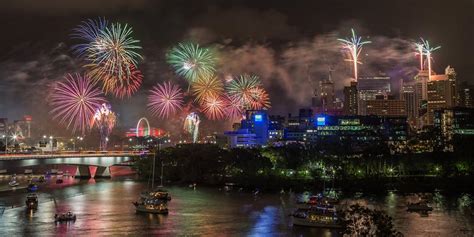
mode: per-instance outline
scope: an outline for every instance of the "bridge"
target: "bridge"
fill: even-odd
[[[73,165],[77,167],[76,170],[75,177],[80,178],[91,178],[90,167],[97,167],[95,178],[104,177],[102,178],[110,177],[110,166],[117,165],[130,161],[134,158],[144,154],[137,152],[81,152],[79,153],[63,153],[41,154],[12,154],[0,155],[0,171],[3,173],[7,173],[10,169],[44,167],[53,165]]]

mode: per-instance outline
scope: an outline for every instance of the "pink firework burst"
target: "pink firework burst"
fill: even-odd
[[[50,113],[53,114],[53,119],[59,120],[59,123],[64,125],[68,128],[72,128],[73,134],[76,130],[80,130],[82,134],[91,128],[90,123],[94,116],[96,109],[103,103],[107,102],[100,89],[97,88],[92,84],[90,79],[77,74],[72,75],[68,73],[65,77],[65,81],[58,82],[53,89],[51,97],[51,105],[53,108]]]
[[[202,105],[201,109],[208,119],[215,120],[222,119],[224,116],[225,110],[227,106],[226,100],[221,97],[214,96],[216,97],[207,97]]]
[[[228,119],[235,120],[237,120],[242,119],[243,115],[243,107],[241,103],[239,98],[235,96],[232,96],[226,95],[227,105],[225,109],[225,113]]]
[[[148,107],[153,115],[158,116],[162,118],[167,118],[183,108],[183,94],[179,86],[175,85],[170,82],[165,82],[165,83],[154,86],[150,91]]]

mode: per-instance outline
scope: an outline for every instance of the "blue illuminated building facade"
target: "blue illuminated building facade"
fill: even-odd
[[[241,124],[241,128],[244,129],[248,129],[249,132],[255,134],[256,136],[256,144],[259,145],[267,145],[269,138],[269,118],[266,110],[249,110],[247,111],[246,112],[246,119],[242,120]]]
[[[362,150],[366,147],[384,143],[382,144],[394,145],[400,148],[400,144],[406,143],[408,134],[408,127],[406,117],[359,116],[355,115],[343,116],[319,114],[314,116],[311,110],[300,110],[299,116],[295,117],[289,115],[286,123],[284,117],[280,116],[268,116],[267,111],[263,110],[250,110],[246,112],[246,118],[241,121],[240,128],[234,131],[230,131],[225,133],[228,138],[228,143],[229,147],[250,147],[272,145],[277,143],[298,142],[312,145],[325,146],[334,146],[345,145],[355,151]]]
[[[247,110],[245,118],[241,122],[240,130],[224,132],[228,139],[228,144],[230,148],[241,147],[247,147],[264,146],[268,144],[269,140],[269,124],[270,126],[269,117],[266,110]]]
[[[407,139],[408,128],[406,120],[406,117],[391,117],[369,116],[333,116],[320,114],[313,117],[312,123],[308,126],[290,127],[286,127],[284,135],[284,140],[324,146],[329,145],[348,145],[353,151],[362,150],[366,147],[383,143],[388,144],[393,144],[406,143]]]

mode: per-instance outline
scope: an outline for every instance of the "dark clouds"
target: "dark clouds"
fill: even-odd
[[[329,68],[333,69],[337,88],[341,88],[351,74],[349,63],[343,61],[344,57],[335,38],[349,36],[351,26],[355,27],[362,36],[368,37],[375,43],[365,46],[360,74],[371,74],[383,71],[397,79],[409,79],[418,65],[411,48],[412,41],[422,35],[443,46],[435,55],[435,69],[440,72],[448,64],[454,65],[461,80],[472,80],[474,66],[470,56],[474,53],[472,48],[463,46],[471,43],[473,39],[473,0],[461,0],[451,4],[441,4],[436,1],[397,1],[389,4],[381,1],[292,1],[165,1],[85,0],[79,1],[21,0],[0,3],[0,21],[7,35],[0,38],[0,109],[0,116],[18,117],[25,113],[36,115],[37,120],[48,122],[48,108],[44,102],[48,85],[69,72],[81,71],[80,63],[74,60],[68,49],[73,42],[69,39],[70,29],[86,18],[104,16],[114,21],[129,22],[134,28],[134,35],[142,41],[144,62],[139,66],[145,76],[143,87],[128,101],[113,100],[112,105],[120,115],[120,125],[130,127],[142,116],[150,116],[145,108],[147,91],[156,82],[171,80],[184,84],[165,63],[164,54],[171,45],[182,40],[191,40],[218,47],[221,55],[220,73],[222,77],[242,73],[254,73],[259,74],[271,96],[273,113],[286,114],[291,109],[309,105],[314,86],[323,78],[327,77]],[[181,121],[166,121],[151,119],[153,125],[164,125],[175,130],[181,130]]]

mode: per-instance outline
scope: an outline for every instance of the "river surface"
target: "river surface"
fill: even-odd
[[[137,214],[132,203],[146,187],[146,183],[137,182],[132,178],[121,177],[108,180],[76,180],[68,177],[63,184],[55,184],[54,179],[40,187],[39,196],[40,205],[36,212],[26,212],[24,204],[26,190],[19,190],[0,193],[0,201],[4,204],[3,213],[0,217],[0,236],[121,236],[125,235],[138,236],[181,236],[185,235],[202,236],[341,236],[336,231],[292,226],[291,219],[288,215],[294,207],[294,195],[267,194],[263,193],[255,197],[249,193],[226,193],[217,189],[199,187],[195,190],[185,187],[167,187],[173,199],[169,204],[170,213],[166,215]],[[459,194],[448,196],[435,192],[432,197],[434,210],[428,217],[421,217],[415,213],[407,213],[405,203],[412,197],[390,192],[385,195],[374,196],[361,194],[351,194],[343,202],[358,202],[383,209],[394,218],[396,228],[407,236],[474,236],[474,219],[469,208],[472,204],[472,196],[468,194]],[[72,210],[78,217],[74,223],[64,224],[54,224],[53,219],[54,213]]]

